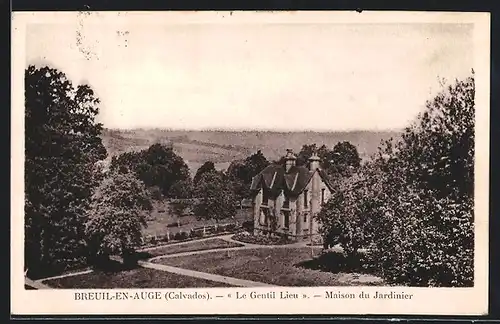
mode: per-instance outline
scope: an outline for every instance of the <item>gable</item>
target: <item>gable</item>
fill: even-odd
[[[252,179],[251,191],[257,191],[263,188],[277,194],[283,190],[287,196],[299,196],[309,184],[316,171],[320,177],[320,181],[326,185],[331,193],[333,190],[331,184],[329,183],[327,175],[320,169],[318,169],[311,171],[304,167],[292,167],[289,172],[285,172],[284,168],[276,165],[270,165]]]

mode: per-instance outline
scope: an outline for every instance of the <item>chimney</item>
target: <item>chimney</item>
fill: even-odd
[[[291,149],[287,149],[287,152],[285,156],[285,171],[287,172],[294,166],[295,166],[296,161],[296,157]]]
[[[319,165],[320,159],[317,154],[315,151],[309,159],[309,167],[310,171],[313,171],[319,168]]]

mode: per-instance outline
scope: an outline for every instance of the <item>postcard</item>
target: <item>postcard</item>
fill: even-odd
[[[89,12],[13,12],[12,21],[11,313],[18,315],[111,314],[186,315],[339,314],[434,315],[482,315],[488,312],[489,122],[490,17],[488,13],[446,12],[295,11]]]

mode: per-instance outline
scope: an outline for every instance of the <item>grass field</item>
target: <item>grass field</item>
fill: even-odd
[[[218,238],[213,239],[206,240],[200,241],[196,241],[173,245],[167,245],[164,247],[152,249],[147,251],[141,252],[141,258],[149,258],[157,256],[175,254],[184,252],[197,251],[226,248],[237,247],[244,246],[241,244],[226,241]]]
[[[353,271],[341,266],[342,262],[333,262],[328,269],[315,263],[311,256],[311,248],[271,248],[269,249],[256,249],[227,252],[213,252],[189,256],[161,259],[153,262],[199,271],[282,286],[341,286],[364,285],[382,285],[383,283],[379,278],[365,273]],[[321,248],[314,248],[315,255],[319,254]]]
[[[102,289],[123,288],[127,289],[138,288],[178,288],[201,287],[232,287],[222,283],[210,281],[179,275],[157,270],[145,268],[137,268],[133,269],[113,272],[96,271],[91,273],[51,280],[42,282],[54,288],[65,289]]]

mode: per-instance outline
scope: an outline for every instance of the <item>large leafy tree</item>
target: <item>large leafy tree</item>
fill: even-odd
[[[173,189],[176,192],[171,192],[172,186],[176,183],[190,179],[190,175],[188,166],[182,158],[174,152],[172,147],[166,146],[158,143],[150,146],[148,149],[137,152],[127,152],[112,158],[110,170],[120,170],[125,171],[130,170],[136,173],[137,177],[144,182],[147,188],[156,187],[160,188],[162,194],[168,197],[174,196],[178,194],[178,188]]]
[[[365,260],[383,274],[389,281],[420,286],[472,286],[474,274],[474,230],[473,191],[475,86],[473,74],[467,78],[445,87],[435,98],[427,102],[426,108],[404,132],[401,141],[387,140],[372,160],[358,171],[355,185],[343,184],[345,190],[335,192],[331,200],[320,213],[319,218],[326,245],[342,244],[345,249],[352,252],[361,246],[370,246]]]
[[[193,179],[193,182],[195,185],[198,184],[203,174],[211,172],[216,172],[215,166],[213,162],[211,161],[207,161],[198,169]]]
[[[250,187],[252,180],[252,178],[260,172],[266,167],[271,164],[260,150],[255,153],[249,156],[243,160],[237,160],[232,162],[227,171],[228,176],[234,191],[238,199],[248,198],[250,195]]]
[[[30,65],[25,71],[25,252],[25,266],[33,276],[37,272],[61,271],[85,261],[85,249],[83,229],[91,196],[99,180],[96,171],[96,162],[106,157],[106,152],[100,137],[103,126],[95,121],[99,110],[99,100],[88,85],[74,86],[64,73],[49,67],[38,68]]]
[[[142,182],[136,178],[132,172],[109,172],[93,196],[90,216],[85,224],[85,235],[88,246],[89,258],[95,262],[102,259],[106,259],[113,254],[122,255],[126,261],[130,260],[137,246],[141,243],[142,233],[142,228],[146,226],[146,212],[152,209],[150,197]]]
[[[177,199],[187,199],[192,198],[192,197],[194,190],[193,182],[189,177],[188,179],[180,180],[175,182],[170,188],[169,193],[169,197]]]
[[[359,168],[361,163],[361,159],[357,150],[356,146],[347,141],[342,141],[344,142],[339,142],[334,146],[332,151],[328,152],[325,157],[328,162],[326,163],[325,168],[329,174],[333,175],[342,176],[349,176]]]
[[[474,132],[475,112],[474,99],[475,95],[474,74],[464,80],[456,80],[455,84],[450,84],[433,99],[427,102],[426,109],[413,124],[406,129],[403,135],[403,143],[399,153],[400,159],[408,163],[407,174],[411,181],[418,182],[420,187],[430,189],[441,197],[450,195],[456,200],[472,196],[474,187]]]
[[[300,166],[307,166],[309,158],[315,153],[317,154],[320,159],[320,167],[324,170],[331,176],[335,178],[342,176],[349,176],[359,168],[361,161],[356,146],[347,141],[339,142],[334,146],[332,150],[328,149],[326,145],[319,146],[316,144],[304,144],[297,156],[296,164]],[[283,158],[277,163],[284,163],[284,158]]]
[[[218,222],[221,220],[234,217],[236,212],[236,197],[233,190],[228,184],[229,178],[222,172],[217,171],[203,174],[195,190],[196,197],[199,199],[194,206],[194,211],[197,217],[205,219],[212,219]]]
[[[309,158],[315,153],[317,154],[320,159],[320,164],[323,169],[328,169],[330,163],[329,156],[330,150],[324,145],[318,147],[317,144],[304,144],[301,149],[297,156],[296,164],[300,166],[307,166],[309,162]]]

